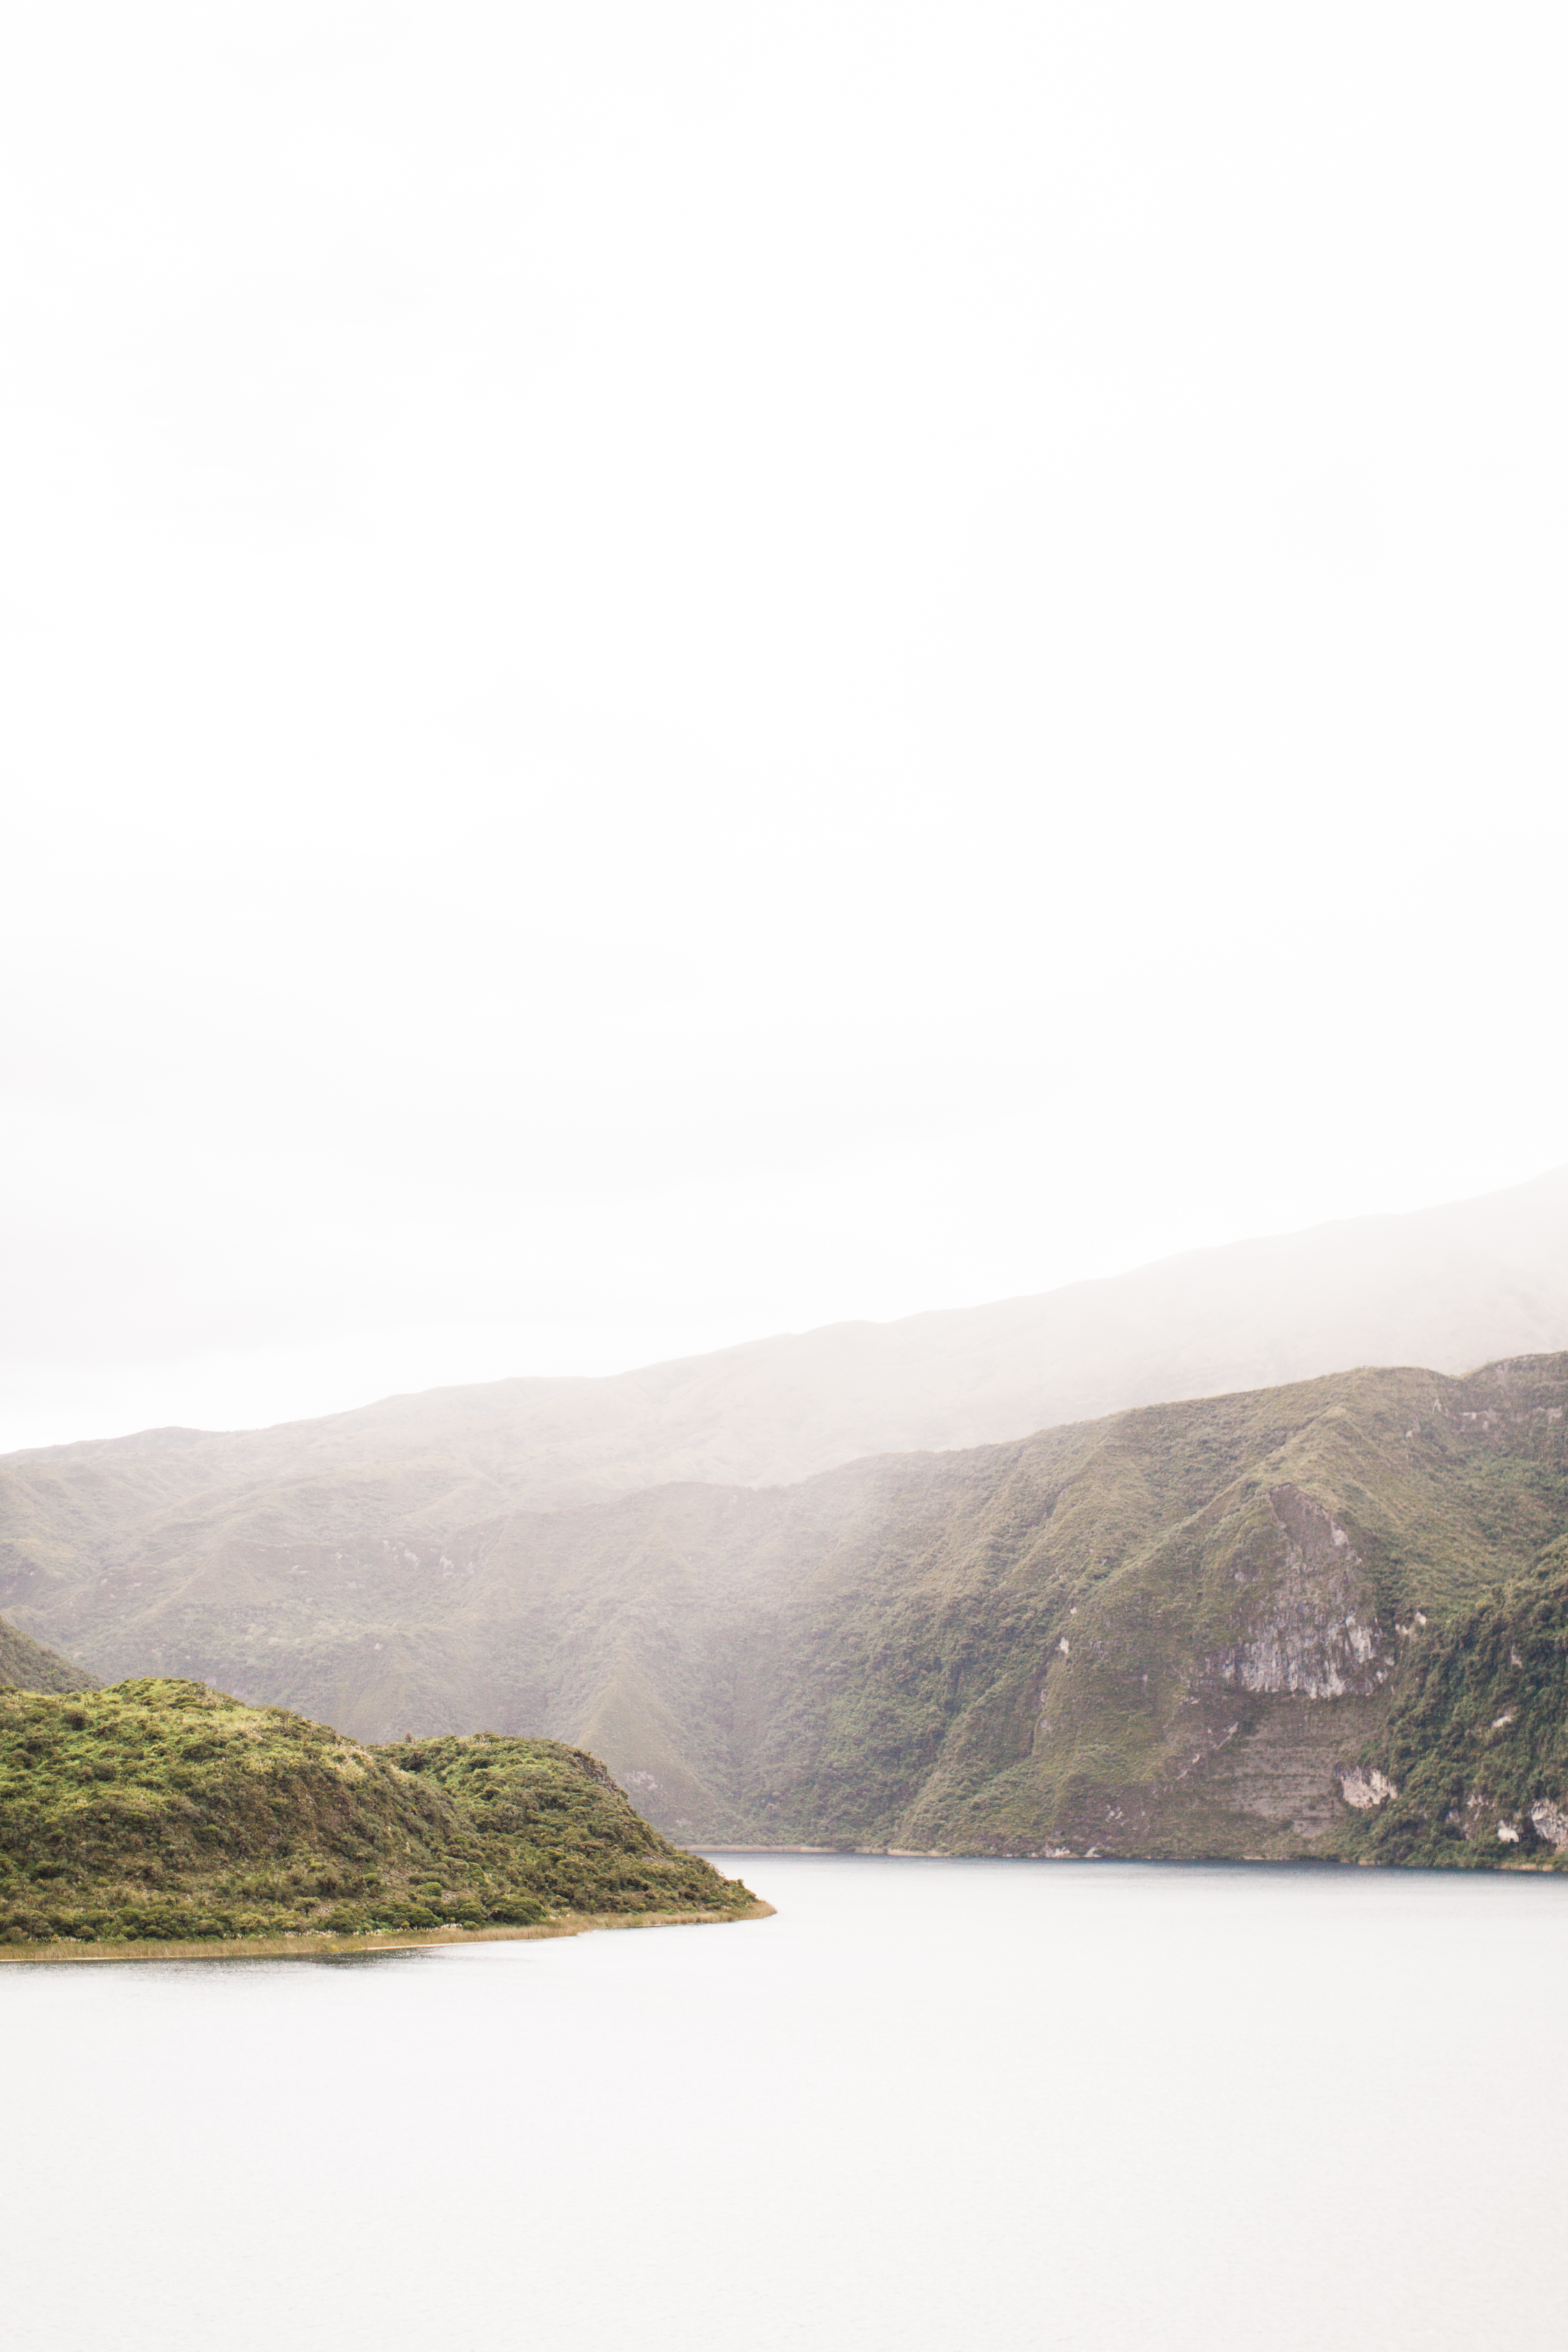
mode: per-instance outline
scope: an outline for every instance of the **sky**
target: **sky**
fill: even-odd
[[[1565,21],[1555,6],[872,1],[508,0],[150,0],[137,9],[61,1],[11,16],[0,56],[0,274],[13,352],[0,400],[5,791],[0,814],[0,1447],[163,1425],[248,1426],[458,1380],[615,1370],[779,1330],[1025,1294],[1214,1242],[1487,1192],[1568,1160],[1562,1047],[1564,445]]]

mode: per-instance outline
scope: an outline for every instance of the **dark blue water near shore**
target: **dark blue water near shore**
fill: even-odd
[[[749,1855],[732,1863],[780,1911],[760,1925],[599,1936],[341,1964],[148,1965],[0,1969],[5,2059],[0,2185],[5,2336],[13,2352],[481,2351],[481,2347],[706,2352],[708,2347],[1180,2352],[1427,2352],[1494,2344],[1535,2352],[1568,2344],[1563,2179],[1568,2148],[1568,1881]]]

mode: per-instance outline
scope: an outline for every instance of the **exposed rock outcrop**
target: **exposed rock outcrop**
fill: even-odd
[[[1538,1838],[1559,1851],[1568,1846],[1568,1811],[1548,1799],[1540,1799],[1530,1809],[1530,1820]]]
[[[1342,1766],[1336,1769],[1334,1779],[1343,1801],[1357,1811],[1372,1810],[1398,1796],[1399,1790],[1379,1769],[1356,1766]]]
[[[1215,1663],[1221,1681],[1258,1694],[1290,1694],[1318,1699],[1371,1696],[1386,1681],[1394,1661],[1382,1654],[1375,1609],[1360,1558],[1345,1530],[1325,1507],[1290,1484],[1271,1486],[1268,1505],[1280,1538],[1281,1557],[1272,1586],[1259,1594],[1253,1632]]]

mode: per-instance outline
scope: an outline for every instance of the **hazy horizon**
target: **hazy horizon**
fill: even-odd
[[[612,1350],[623,1335],[593,1334],[602,1346],[594,1360],[569,1365],[541,1360],[521,1365],[505,1360],[505,1351],[520,1336],[511,1330],[398,1333],[389,1346],[381,1334],[340,1353],[320,1346],[295,1359],[239,1359],[237,1363],[171,1367],[165,1394],[226,1392],[261,1397],[296,1392],[331,1400],[253,1419],[203,1423],[166,1415],[119,1428],[84,1429],[8,1443],[0,1422],[0,1455],[43,1446],[127,1435],[159,1427],[189,1427],[236,1432],[321,1418],[405,1395],[523,1378],[599,1378],[858,1323],[881,1326],[1005,1303],[1152,1270],[1228,1247],[1307,1236],[1340,1226],[1470,1202],[1415,1202],[1406,1210],[1367,1212],[1364,1217],[1330,1218],[1281,1234],[1242,1234],[1085,1276],[1039,1293],[1011,1293],[995,1299],[937,1301],[889,1317],[837,1317],[800,1329],[728,1333],[647,1355],[616,1356]],[[403,1359],[426,1369],[443,1362],[458,1367],[450,1377],[417,1378],[367,1391],[362,1381],[404,1352]],[[558,1336],[523,1326],[520,1346],[541,1352]],[[1499,1192],[1503,1197],[1567,1173],[1554,1168]],[[583,1334],[568,1334],[564,1344],[583,1346]],[[363,1386],[351,1394],[348,1383],[360,1375]],[[477,1361],[504,1369],[472,1370]],[[1484,1202],[1494,1195],[1469,1196]]]
[[[1561,2347],[1562,1943],[1568,1863],[1568,1092],[1562,1081],[1568,494],[1568,16],[1559,7],[1232,0],[56,0],[0,25],[0,1986],[28,2073],[0,2155],[26,2347],[619,2346],[1128,2347]],[[724,1844],[767,1874],[726,1886],[703,1855]]]
[[[1563,27],[1534,5],[1500,23],[1395,6],[1264,20],[1233,5],[1095,11],[603,4],[565,13],[344,0],[118,11],[90,0],[14,27],[0,88],[0,251],[17,349],[5,399],[8,919],[0,944],[0,1443],[15,1446],[168,1423],[248,1426],[434,1384],[643,1364],[779,1332],[1033,1294],[1228,1241],[1481,1195],[1568,1161],[1557,1028],[1560,876],[1568,845],[1558,672],[1564,338],[1552,308],[1568,173],[1556,123]]]

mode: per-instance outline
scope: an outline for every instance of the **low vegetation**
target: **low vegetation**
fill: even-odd
[[[1450,1626],[1430,1630],[1410,1657],[1394,1696],[1386,1729],[1362,1756],[1365,1788],[1379,1795],[1343,1832],[1340,1843],[1355,1859],[1442,1867],[1498,1867],[1524,1863],[1568,1869],[1568,1547],[1557,1545],[1532,1574],[1518,1580]]]
[[[61,1692],[100,1687],[99,1678],[59,1654],[30,1637],[0,1617],[0,1689],[21,1688],[49,1692]]]
[[[190,1681],[139,1680],[86,1693],[0,1692],[0,1941],[177,1941],[411,1928],[529,1927],[565,1915],[741,1916],[752,1906],[750,1892],[696,1856],[677,1851],[640,1817],[595,1759],[555,1741],[479,1736],[371,1748],[279,1707],[255,1709]]]

